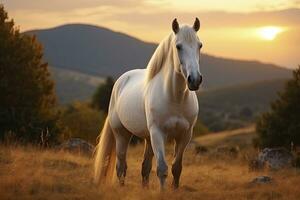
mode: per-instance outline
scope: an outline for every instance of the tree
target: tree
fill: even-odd
[[[3,5],[0,5],[0,139],[4,138],[6,134],[14,134],[15,138],[22,141],[39,142],[41,133],[47,131],[50,138],[55,139],[58,128],[56,125],[57,119],[57,115],[52,111],[56,103],[56,97],[54,91],[54,83],[50,78],[50,74],[48,70],[48,64],[42,61],[43,56],[42,47],[37,41],[35,37],[21,34],[17,28],[14,28],[14,21],[8,19],[8,14],[4,9]]]
[[[97,89],[95,93],[92,98],[92,102],[91,103],[92,107],[100,111],[105,111],[103,112],[108,113],[108,109],[110,100],[110,98],[114,83],[114,79],[113,81],[112,77],[107,77],[105,83],[100,85]]]
[[[259,119],[256,125],[256,129],[258,134],[258,144],[262,147],[270,147],[283,146],[290,147],[292,142],[296,145],[300,145],[300,66],[295,70],[293,72],[293,78],[286,83],[283,93],[279,93],[279,98],[271,104],[271,110],[263,114]]]

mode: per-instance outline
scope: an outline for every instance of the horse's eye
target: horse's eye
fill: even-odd
[[[182,45],[180,44],[176,44],[176,46],[177,50],[181,50],[182,49]]]

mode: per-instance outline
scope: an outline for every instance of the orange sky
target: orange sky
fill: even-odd
[[[203,52],[218,56],[242,59],[252,59],[279,64],[286,67],[295,68],[300,62],[300,0],[242,0],[238,1],[234,0],[187,0],[183,1],[177,0],[63,0],[1,0],[10,16],[15,19],[16,23],[22,31],[39,28],[47,28],[68,23],[87,23],[106,27],[111,29],[129,34],[146,41],[159,42],[171,31],[170,24],[173,18],[177,17],[179,22],[184,23],[191,24],[196,16],[200,17],[201,25],[199,36],[204,44]]]

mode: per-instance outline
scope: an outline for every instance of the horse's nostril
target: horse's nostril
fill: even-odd
[[[188,77],[188,81],[190,84],[192,80],[190,79],[192,79],[190,75]]]

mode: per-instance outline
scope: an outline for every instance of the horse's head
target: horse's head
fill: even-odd
[[[187,83],[189,90],[193,91],[198,90],[200,85],[202,81],[202,76],[200,72],[200,49],[202,48],[202,44],[197,36],[197,32],[200,28],[200,22],[197,17],[195,21],[193,27],[185,25],[180,28],[176,18],[172,21],[172,29],[175,34],[175,38],[173,44],[174,52],[176,52],[177,56],[178,65],[176,65],[176,71],[182,73]]]

